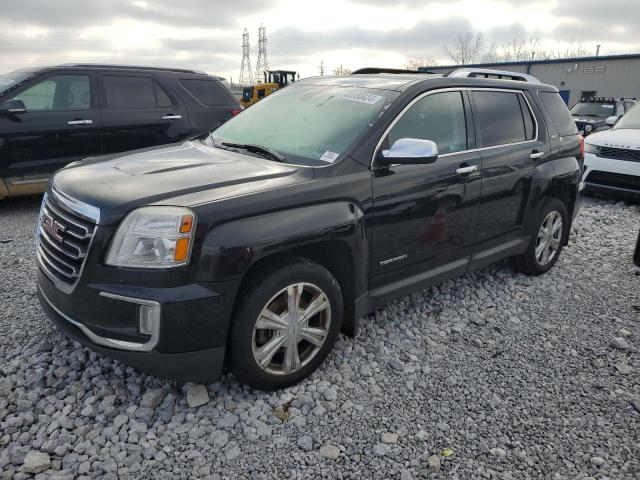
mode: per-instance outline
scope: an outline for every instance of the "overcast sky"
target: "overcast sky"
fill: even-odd
[[[257,30],[262,22],[267,28],[269,66],[273,69],[294,69],[304,77],[319,74],[319,65],[323,60],[326,73],[339,65],[354,69],[366,66],[402,67],[409,58],[434,59],[441,64],[450,63],[442,49],[457,33],[481,31],[487,44],[537,37],[547,49],[561,49],[573,42],[581,42],[586,51],[595,52],[596,44],[602,44],[601,54],[640,53],[640,34],[636,28],[640,12],[640,0],[523,1],[519,0],[490,1],[486,0],[439,1],[423,0],[268,0],[0,0],[0,73],[27,66],[77,62],[126,63],[196,68],[237,80],[241,63],[241,35],[245,26],[250,32],[251,60],[254,70],[257,57]]]

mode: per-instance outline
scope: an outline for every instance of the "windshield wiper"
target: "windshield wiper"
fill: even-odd
[[[253,153],[256,153],[268,158],[281,162],[286,162],[286,157],[275,151],[267,147],[255,144],[243,144],[227,142],[222,142],[221,144],[227,147],[243,149]]]

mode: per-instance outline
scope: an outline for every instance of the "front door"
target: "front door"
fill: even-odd
[[[371,279],[372,296],[390,297],[399,291],[408,290],[466,272],[473,240],[480,190],[480,159],[476,147],[467,91],[437,91],[424,94],[416,100],[400,115],[383,140],[381,149],[387,148],[400,138],[415,138],[431,140],[437,144],[439,156],[434,163],[415,165],[395,165],[383,168],[372,169],[373,210],[370,218],[372,242]]]
[[[139,73],[102,74],[103,96],[103,148],[105,153],[115,153],[181,141],[191,131],[187,110],[179,99],[169,94],[165,88],[152,76]]]
[[[43,184],[53,172],[73,161],[101,153],[100,136],[100,113],[95,106],[91,76],[87,74],[71,73],[53,73],[43,77],[39,77],[23,87],[6,100],[21,100],[27,109],[25,113],[0,115],[0,178],[4,178],[10,193],[16,194],[42,191]]]

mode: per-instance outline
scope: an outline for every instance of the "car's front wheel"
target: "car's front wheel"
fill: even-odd
[[[266,269],[261,269],[250,278],[233,319],[230,340],[230,369],[241,382],[262,390],[271,390],[285,387],[298,382],[315,371],[329,353],[339,333],[343,309],[342,293],[338,282],[326,268],[302,258]]]

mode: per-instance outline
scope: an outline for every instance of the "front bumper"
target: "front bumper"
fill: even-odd
[[[640,196],[640,162],[627,161],[623,160],[600,157],[592,153],[585,153],[584,168],[582,179],[583,193],[595,192],[614,195],[629,196],[637,197]]]
[[[223,304],[224,297],[199,285],[171,288],[124,288],[119,285],[90,285],[76,290],[70,295],[60,291],[42,271],[38,268],[38,296],[43,309],[58,328],[75,340],[97,352],[118,360],[143,372],[160,377],[174,380],[209,383],[218,379],[223,370],[228,324],[227,310]],[[140,314],[143,309],[149,309],[152,327],[150,332],[143,334],[139,331]],[[120,295],[123,290],[129,291],[131,295]]]

